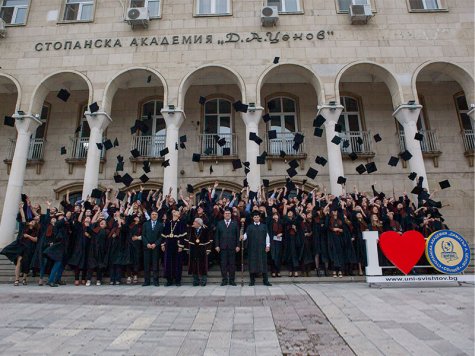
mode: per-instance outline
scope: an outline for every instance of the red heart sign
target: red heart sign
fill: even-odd
[[[401,235],[392,231],[384,232],[379,239],[379,246],[386,257],[402,272],[407,275],[420,259],[425,249],[425,240],[422,234],[414,230],[410,230]]]

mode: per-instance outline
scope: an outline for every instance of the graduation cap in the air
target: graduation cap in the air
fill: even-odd
[[[131,155],[135,158],[139,157],[140,155],[140,151],[139,153],[138,149],[134,149],[130,151]]]
[[[411,172],[408,176],[409,179],[413,181],[414,181],[417,176],[417,173],[415,172]]]
[[[379,133],[377,135],[376,133],[373,137],[375,141],[375,142],[379,142],[383,140],[382,139]]]
[[[21,194],[21,200],[24,202],[26,202],[27,198],[28,198],[26,194]]]
[[[200,96],[199,99],[199,103],[200,105],[204,105],[206,102],[206,98],[202,96]]]
[[[210,147],[208,147],[202,152],[206,155],[211,155],[213,153],[213,149]]]
[[[356,142],[360,145],[364,144],[363,143],[363,139],[361,137],[357,137]]]
[[[335,129],[335,132],[341,133],[342,131],[342,125],[337,123],[335,125],[334,131]]]
[[[323,129],[319,127],[315,127],[314,130],[314,136],[318,137],[322,137],[323,133]]]
[[[97,102],[95,102],[90,105],[89,106],[90,112],[93,113],[97,112],[99,110],[99,106],[98,106]]]
[[[234,101],[233,106],[236,112],[240,112],[247,113],[248,107],[248,105],[244,104],[239,100],[235,102]]]
[[[250,168],[249,167],[245,167],[244,170],[244,171],[246,175],[250,172]]]
[[[445,189],[450,187],[451,186],[448,180],[444,180],[444,181],[439,182],[439,185],[441,189]]]
[[[60,89],[58,93],[57,92],[57,97],[61,100],[65,102],[67,102],[70,96],[71,95],[69,91],[65,89]]]
[[[349,154],[350,159],[353,161],[355,161],[358,157],[356,153],[354,152],[353,152]]]
[[[299,145],[303,143],[304,139],[304,135],[300,134],[301,133],[296,133],[293,140],[295,142],[293,143],[299,144]]]
[[[336,135],[332,138],[331,142],[337,145],[339,145],[341,143],[342,139],[342,138],[337,135]]]
[[[347,148],[351,145],[350,144],[349,140],[343,140],[343,145],[342,143],[343,148]]]
[[[314,119],[313,123],[313,127],[321,127],[323,125],[326,120],[322,115],[316,115],[318,116]]]
[[[124,159],[123,156],[119,155],[116,157],[118,162],[123,162]]]
[[[222,137],[224,138],[220,138],[217,142],[220,147],[224,147],[222,146],[226,145],[226,138]]]
[[[257,193],[254,191],[249,191],[249,200],[251,200],[251,201],[255,199],[256,197],[257,199]],[[258,212],[255,211],[250,214],[255,217],[256,213],[260,215]]]
[[[169,153],[169,150],[167,146],[166,148],[165,148],[161,150],[160,151],[159,153],[160,157],[164,157],[165,155]]]
[[[388,165],[393,167],[397,166],[398,162],[399,162],[399,158],[394,156],[391,156],[390,160],[388,161]]]
[[[122,177],[122,182],[124,185],[128,187],[133,182],[133,178],[127,173],[125,173]]]
[[[116,172],[123,171],[124,169],[124,162],[118,162],[116,165]]]
[[[112,141],[109,139],[107,139],[107,140],[103,142],[103,144],[106,150],[112,149],[114,147]]]
[[[293,167],[289,168],[286,170],[288,175],[292,178],[293,177],[296,175],[297,175],[297,171],[293,168],[291,168]]]
[[[150,167],[150,163],[148,161],[144,161],[146,162],[143,162],[143,167],[142,167],[144,172],[146,173],[150,173],[151,169]]]
[[[295,169],[295,168],[299,167],[299,164],[297,160],[295,159],[293,159],[293,160],[288,163],[288,164],[290,167]]]
[[[250,162],[246,161],[242,163],[245,167],[249,168],[250,166]]]
[[[243,181],[243,187],[247,187],[248,186],[248,182],[246,177]]]
[[[130,127],[130,132],[131,134],[135,134],[136,133],[138,128],[134,125],[135,126]]]
[[[61,155],[65,155],[67,152],[65,145],[64,147],[63,145],[60,149],[60,153]]]
[[[263,186],[265,187],[269,187],[270,183],[271,182],[267,179],[263,179],[262,182],[263,180]]]
[[[15,118],[14,118],[10,116],[5,116],[4,119],[4,125],[7,126],[14,127],[15,125]]]
[[[269,130],[268,133],[268,138],[269,140],[276,139],[277,137],[277,131],[275,130]]]
[[[337,180],[337,183],[340,184],[345,184],[347,179],[346,177],[340,176],[339,176]]]
[[[267,113],[266,114],[262,116],[264,122],[266,123],[270,121],[271,119],[270,115]]]
[[[327,162],[327,161],[324,157],[318,156],[317,156],[315,160],[315,164],[316,163],[320,165],[325,166]]]
[[[100,150],[104,149],[103,148],[103,144],[101,143],[96,143],[97,148]]]
[[[121,183],[122,181],[122,176],[118,174],[115,174],[113,178],[115,183]]]
[[[420,194],[423,192],[423,188],[417,185],[417,186],[414,187],[411,192],[413,194],[419,195]]]
[[[266,156],[264,155],[259,155],[261,156],[257,156],[256,160],[258,165],[262,165],[265,164]]]
[[[195,162],[200,162],[201,156],[201,155],[197,153],[193,153],[192,157],[192,161]]]
[[[377,168],[375,162],[370,162],[365,165],[367,173],[370,174],[377,171]]]
[[[285,158],[286,156],[286,152],[282,150],[281,149],[279,155],[281,158]]]
[[[140,179],[142,183],[146,183],[149,179],[149,177],[145,174],[144,174],[138,179]]]
[[[250,132],[249,135],[249,140],[251,140],[255,142],[255,143],[259,145],[263,142],[261,138],[254,132]]]
[[[193,193],[194,191],[194,189],[192,185],[191,184],[187,184],[187,193]]]
[[[424,137],[421,133],[417,132],[416,133],[414,139],[420,141],[421,141],[425,138]]]
[[[365,171],[366,173],[366,169],[365,165],[361,164],[360,165],[356,167],[356,170],[360,175],[364,173]]]
[[[121,201],[125,198],[126,194],[125,192],[121,191],[119,191],[116,196],[117,200]]]
[[[228,156],[230,155],[231,151],[230,147],[226,147],[222,149],[223,156]]]
[[[311,167],[307,170],[306,176],[312,179],[315,179],[318,173],[318,171]]]
[[[118,138],[115,138],[114,143],[113,142],[114,147],[118,147],[119,145],[119,143]]]
[[[242,168],[242,164],[240,159],[235,159],[233,160],[232,161],[232,165],[234,170]]]
[[[101,190],[97,189],[93,189],[91,194],[91,198],[101,199],[100,198],[102,197],[103,193]]]
[[[182,149],[186,149],[185,143],[187,142],[187,137],[186,135],[182,135],[182,137],[181,135],[179,139],[180,145],[180,146]]]
[[[280,57],[274,57],[273,62],[273,64],[278,64],[280,59]]]
[[[210,174],[212,174],[214,172],[213,167],[211,164],[209,170]]]
[[[170,160],[168,159],[166,160],[164,160],[161,164],[161,166],[165,168],[169,166],[170,166]]]
[[[405,161],[407,161],[411,159],[412,158],[412,154],[407,150],[406,150],[400,154],[400,157]]]

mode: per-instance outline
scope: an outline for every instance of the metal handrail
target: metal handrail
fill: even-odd
[[[461,133],[463,142],[464,144],[465,152],[474,152],[475,150],[475,135],[474,130],[468,129],[463,129]]]
[[[268,155],[275,156],[280,155],[281,150],[287,154],[285,155],[303,155],[305,152],[305,140],[296,151],[293,147],[294,145],[294,138],[297,133],[304,134],[301,132],[277,132],[277,138],[273,139],[268,139],[268,133],[265,134],[266,146]]]
[[[440,147],[438,137],[435,130],[419,130],[418,132],[423,135],[423,139],[424,140],[420,141],[421,151],[424,153],[440,153]],[[401,130],[399,133],[399,141],[401,153],[406,150],[405,139],[405,133]]]
[[[220,133],[222,134],[199,134],[200,145],[201,149],[201,153],[205,153],[209,156],[223,156],[223,148],[230,148],[230,155],[234,156],[238,154],[237,149],[237,143],[236,134],[232,133],[226,134]],[[224,138],[226,140],[225,144],[222,146],[219,145],[217,141]]]
[[[370,131],[343,131],[338,135],[342,138],[342,142],[340,144],[341,152],[349,154],[353,152],[359,154],[373,154],[373,143]],[[350,142],[348,147],[344,147],[344,142],[346,141]]]
[[[27,160],[41,160],[43,159],[44,147],[45,139],[43,138],[31,138],[30,141],[27,158]],[[12,139],[10,139],[9,151],[8,153],[7,160],[13,160],[14,152],[15,152],[16,140]]]
[[[70,148],[68,154],[68,158],[73,159],[86,159],[87,157],[87,153],[89,145],[89,137],[70,137]],[[105,149],[104,147],[101,151],[101,159],[103,159],[105,154]],[[104,141],[105,137],[103,140]]]
[[[140,156],[143,157],[156,158],[160,156],[160,151],[164,149],[166,145],[166,135],[157,135],[149,136],[142,135],[138,136],[133,136],[131,144],[131,150],[136,149],[140,152]]]

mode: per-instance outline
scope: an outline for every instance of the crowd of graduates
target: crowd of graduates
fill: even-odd
[[[15,264],[15,285],[27,284],[27,275],[32,274],[39,277],[38,285],[46,284],[53,287],[63,284],[62,275],[65,267],[74,271],[75,285],[90,286],[95,274],[95,284],[100,286],[106,273],[111,285],[124,284],[137,284],[140,276],[144,272],[144,285],[159,285],[159,274],[166,279],[166,285],[181,285],[182,266],[187,265],[189,274],[193,276],[193,286],[206,285],[208,268],[212,264],[221,264],[222,285],[235,285],[235,270],[241,268],[242,253],[246,253],[252,285],[257,274],[263,274],[265,284],[270,285],[267,274],[268,268],[273,278],[281,277],[284,268],[290,277],[307,276],[316,269],[316,275],[338,277],[355,274],[363,275],[366,258],[363,231],[395,231],[401,233],[410,230],[417,230],[427,237],[435,231],[447,228],[439,210],[442,206],[422,186],[422,179],[418,179],[418,197],[413,202],[405,192],[399,196],[378,192],[374,184],[370,193],[359,192],[356,188],[337,197],[317,188],[309,191],[289,180],[284,186],[270,190],[263,185],[256,193],[245,187],[240,191],[225,194],[216,183],[195,193],[189,184],[184,192],[180,187],[176,201],[172,195],[172,190],[164,193],[158,190],[131,189],[125,194],[115,194],[110,190],[85,200],[71,203],[67,194],[59,210],[47,201],[45,207],[33,203],[23,194],[18,216],[19,228],[17,239],[0,252]],[[258,245],[246,233],[253,224],[265,226],[263,245]],[[389,263],[381,256],[380,261],[383,265]],[[260,261],[256,270],[256,259]],[[231,225],[232,233],[227,232]]]

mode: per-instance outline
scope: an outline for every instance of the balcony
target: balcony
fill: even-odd
[[[424,157],[432,158],[434,163],[434,167],[438,167],[438,158],[441,154],[439,142],[438,137],[435,130],[420,130],[419,133],[423,135],[423,139],[420,143],[422,153]],[[400,152],[404,152],[406,150],[405,139],[405,135],[404,131],[400,131],[399,136]],[[404,168],[407,162],[403,161]]]
[[[373,142],[372,137],[370,131],[344,131],[339,135],[342,139],[340,146],[341,151],[344,155],[344,157],[348,157],[351,153],[356,153],[359,157],[366,158],[371,158],[375,156],[373,148]],[[343,147],[343,142],[348,141],[350,145],[347,147]]]
[[[461,134],[465,152],[464,151],[464,155],[468,158],[470,167],[473,167],[474,163],[475,143],[475,135],[474,130],[464,129],[466,130],[462,130]]]
[[[136,173],[137,167],[138,162],[142,162],[146,161],[153,162],[159,162],[163,161],[163,157],[160,157],[160,151],[166,148],[166,135],[158,135],[148,136],[142,135],[144,136],[136,136],[132,137],[131,146],[131,150],[137,149],[141,155],[138,157],[130,157],[130,161],[132,162],[133,166],[133,173]]]
[[[69,148],[67,151],[67,157],[65,160],[68,164],[69,174],[72,174],[75,165],[85,165],[87,158],[87,153],[89,145],[89,137],[70,137],[70,143]],[[101,151],[101,157],[100,161],[99,172],[102,173],[104,164],[106,162],[105,157],[105,151],[104,147]],[[107,138],[103,138],[103,142],[104,140]]]
[[[298,150],[293,149],[294,143],[294,138],[296,134],[304,134],[301,132],[277,132],[277,138],[273,139],[268,139],[268,134],[266,131],[265,135],[266,149],[268,155],[266,160],[268,166],[268,170],[272,170],[272,160],[283,160],[285,161],[295,159],[299,159],[299,166],[301,170],[305,169],[304,163],[307,156],[305,152],[305,141],[299,146]],[[285,152],[286,156],[282,158],[280,155],[281,151]]]
[[[237,145],[237,139],[236,134],[222,134],[199,134],[199,142],[200,148],[201,158],[199,166],[200,171],[203,171],[204,167],[203,162],[206,161],[226,161],[236,159],[238,154]],[[219,140],[225,138],[226,142],[222,147],[218,144],[217,140],[217,136],[219,136]],[[225,148],[229,148],[231,154],[227,155],[224,155],[223,152]]]
[[[27,166],[35,165],[36,169],[36,173],[39,174],[41,173],[41,168],[44,163],[43,157],[44,149],[44,145],[45,141],[44,138],[37,138],[35,139],[31,139],[30,142],[27,159]],[[3,161],[7,166],[7,173],[10,173],[11,166],[13,159],[16,144],[16,140],[10,140],[7,158]]]

